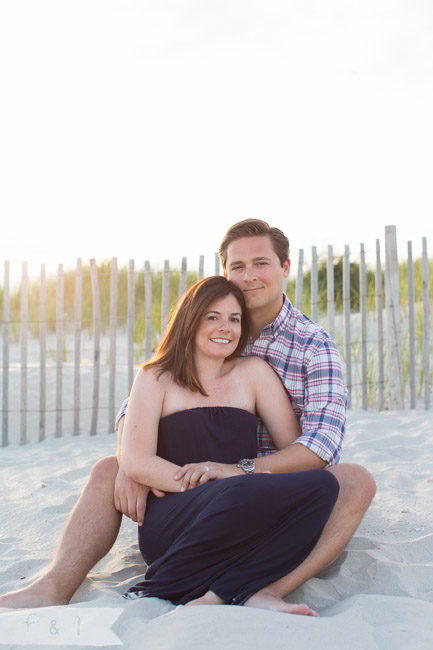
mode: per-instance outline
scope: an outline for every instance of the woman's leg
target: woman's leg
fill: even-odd
[[[316,546],[303,562],[296,569],[256,594],[245,604],[251,606],[275,608],[276,603],[284,603],[283,598],[292,592],[302,584],[334,562],[341,554],[352,537],[375,494],[375,481],[366,469],[355,464],[341,463],[325,470],[331,473],[337,478],[340,488],[337,501]]]
[[[338,484],[336,479],[321,469],[292,474],[235,477],[209,484],[206,491],[198,492],[192,490],[189,496],[196,503],[203,499],[197,514],[164,555],[154,562],[146,575],[146,580],[132,589],[140,595],[166,598],[182,605],[191,601],[222,602],[243,603],[254,593],[290,571],[306,557],[316,542],[337,498]]]
[[[300,615],[304,615],[317,617],[319,615],[306,604],[293,604],[285,602],[283,599],[278,599],[272,594],[268,597],[266,588],[258,592],[260,598],[255,598],[256,594],[250,599],[245,602],[245,606],[252,606],[258,608]],[[214,592],[208,591],[205,595],[201,597],[188,602],[185,606],[206,605],[223,605],[227,603],[217,596]],[[250,601],[254,601],[252,605],[249,605]]]
[[[230,570],[209,587],[225,600],[233,585],[238,585],[238,592],[230,601],[234,604],[245,604],[256,594],[276,580],[288,574],[301,564],[314,548],[335,504],[338,494],[338,483],[334,477],[323,470],[311,470],[307,472],[269,476],[270,480],[263,483],[261,491],[264,497],[260,504],[259,518],[264,520],[265,526],[260,535],[255,539],[251,550],[245,549],[239,562],[232,565]],[[269,517],[273,517],[275,524],[269,525]]]

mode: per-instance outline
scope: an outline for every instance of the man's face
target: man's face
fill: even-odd
[[[269,322],[275,318],[281,308],[282,302],[282,286],[283,278],[288,277],[290,269],[290,260],[286,261],[282,267],[279,259],[272,246],[270,238],[267,236],[242,237],[229,244],[227,251],[226,271],[227,277],[237,285],[243,291],[248,309],[252,314],[256,310],[264,315],[269,315]]]

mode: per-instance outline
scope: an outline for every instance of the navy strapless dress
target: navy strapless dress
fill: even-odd
[[[258,474],[237,476],[210,482],[182,493],[168,494],[161,499],[149,494],[144,524],[139,528],[139,546],[148,569],[143,580],[127,591],[125,598],[152,597],[167,599],[176,604],[185,604],[211,590],[228,603],[241,604],[257,591],[290,572],[306,558],[315,545],[335,503],[338,493],[338,482],[331,473],[321,470],[311,470],[302,472],[283,474]],[[241,458],[254,458],[257,454],[257,418],[247,411],[231,407],[201,407],[181,411],[162,418],[159,427],[157,455],[179,465],[189,463],[210,461],[233,464]]]

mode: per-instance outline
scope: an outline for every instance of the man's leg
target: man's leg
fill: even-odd
[[[341,555],[355,532],[374,496],[376,487],[373,477],[366,469],[358,465],[345,463],[331,467],[327,471],[331,471],[336,477],[340,486],[339,496],[326,525],[316,546],[307,558],[292,572],[255,594],[247,601],[245,605],[256,607],[266,607],[279,609],[284,606],[282,599],[301,585],[331,564]]]
[[[115,456],[110,456],[98,461],[91,470],[89,479],[77,503],[69,516],[51,562],[44,574],[28,587],[0,596],[0,607],[32,607],[67,604],[92,567],[109,552],[118,535],[122,514],[115,509],[113,496],[115,481],[118,470],[118,464]]]

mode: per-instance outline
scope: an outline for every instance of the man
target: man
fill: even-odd
[[[305,561],[287,576],[269,586],[265,596],[269,608],[281,608],[281,599],[336,560],[352,537],[375,493],[374,480],[364,468],[351,464],[337,464],[345,429],[346,389],[343,383],[340,358],[335,344],[322,328],[293,307],[282,291],[282,282],[290,273],[289,247],[288,240],[281,231],[260,220],[250,219],[234,225],[226,234],[219,250],[225,275],[240,287],[244,293],[250,317],[250,338],[244,354],[260,356],[268,361],[279,375],[288,392],[303,432],[274,471],[287,472],[318,468],[334,473],[340,485],[340,493],[332,514],[315,548]],[[67,603],[93,566],[110,550],[117,536],[123,512],[139,524],[143,521],[148,489],[125,476],[115,457],[106,457],[93,466],[89,480],[68,520],[50,566],[39,579],[26,588],[0,597],[0,607],[32,607]],[[258,427],[258,445],[260,454],[276,451],[262,424]],[[121,441],[126,403],[119,414],[119,433],[118,454],[121,454]],[[260,606],[264,607],[262,592]],[[254,596],[249,603],[254,607]]]

